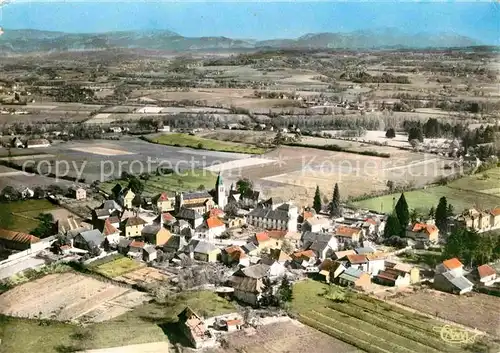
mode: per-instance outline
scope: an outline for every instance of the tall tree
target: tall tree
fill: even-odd
[[[395,211],[388,216],[388,217],[384,230],[384,237],[387,239],[391,237],[396,235],[400,235],[402,230],[399,221],[398,217]]]
[[[338,183],[335,183],[333,194],[332,201],[330,204],[330,216],[333,217],[339,217],[343,214],[342,213],[340,202],[340,195]]]
[[[321,196],[319,186],[317,186],[315,192],[313,203],[313,208],[318,214],[321,210],[322,206]]]
[[[279,303],[283,303],[291,301],[293,296],[292,287],[290,280],[288,279],[286,275],[285,275],[282,280],[277,293]]]
[[[402,193],[397,203],[396,202],[395,211],[400,225],[401,231],[402,232],[404,232],[410,220],[410,214],[407,202],[403,192]]]
[[[453,216],[454,212],[454,208],[452,204],[450,204],[452,203],[448,204],[447,209],[447,216],[449,217]]]
[[[448,230],[447,224],[448,206],[446,196],[445,198],[444,196],[440,198],[438,205],[435,212],[435,223],[439,230],[444,233]]]

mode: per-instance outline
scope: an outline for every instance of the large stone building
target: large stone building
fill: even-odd
[[[209,211],[216,206],[212,196],[206,191],[199,191],[201,192],[178,193],[176,196],[176,210],[177,212],[183,208],[186,209],[191,209],[202,215]]]
[[[261,228],[275,230],[285,230],[293,232],[297,231],[298,208],[289,202],[285,203],[279,200],[273,199],[272,198],[260,204],[247,214],[247,223],[254,226]]]

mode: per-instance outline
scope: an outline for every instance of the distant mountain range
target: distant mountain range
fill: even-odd
[[[307,34],[296,39],[278,39],[259,41],[244,39],[235,39],[224,37],[186,37],[168,30],[136,31],[109,32],[103,33],[69,33],[33,30],[12,30],[4,29],[4,33],[0,37],[0,52],[7,52],[16,53],[79,50],[122,48],[174,51],[181,51],[243,49],[263,49],[267,48],[280,49],[346,49],[350,50],[363,49],[394,49],[467,47],[481,45],[481,43],[471,38],[451,33],[432,34],[428,33],[410,34],[404,33],[395,29],[385,29],[358,31],[347,33],[317,33]]]

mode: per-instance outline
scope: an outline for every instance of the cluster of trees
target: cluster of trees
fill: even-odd
[[[469,266],[477,266],[497,260],[500,258],[500,234],[496,233],[483,233],[479,234],[473,230],[462,228],[458,228],[449,235],[443,251],[443,258],[451,258],[455,257],[459,258],[462,263]]]
[[[364,72],[348,73],[343,73],[340,77],[341,79],[348,80],[358,83],[393,83],[406,84],[410,84],[411,82],[408,77],[409,76],[399,75],[397,76],[392,74],[386,73],[381,74],[383,75],[377,75],[373,76],[363,71]]]
[[[338,183],[335,183],[334,189],[332,197],[332,201],[328,205],[328,210],[331,217],[341,217],[342,213],[340,194]],[[322,204],[321,193],[318,185],[315,191],[313,202],[313,208],[318,214],[322,209]]]
[[[80,86],[74,85],[64,85],[66,86],[59,87],[47,93],[54,97],[56,101],[61,102],[68,102],[87,103],[95,99],[95,94],[93,90],[85,88],[81,88]]]
[[[427,138],[434,138],[447,137],[462,138],[468,130],[464,125],[460,124],[451,125],[449,122],[444,123],[434,118],[430,118],[423,124],[419,121],[415,121],[405,120],[403,123],[403,129],[408,133],[409,137],[409,141],[415,139],[422,141],[424,137]]]
[[[283,307],[286,303],[291,301],[293,297],[293,294],[291,282],[286,276],[284,276],[276,292],[274,292],[273,287],[271,280],[267,277],[263,279],[263,284],[262,295],[259,302],[259,306],[264,307],[274,306],[279,307]]]

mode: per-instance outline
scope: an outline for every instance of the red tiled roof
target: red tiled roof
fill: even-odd
[[[4,239],[10,241],[25,244],[29,244],[39,242],[40,240],[39,238],[30,234],[28,234],[20,232],[12,231],[4,229],[0,229],[0,239]]]
[[[359,264],[366,263],[367,261],[367,259],[365,255],[361,255],[355,254],[357,255],[347,255],[347,257],[348,261],[352,264]]]
[[[142,225],[147,223],[146,221],[139,217],[129,217],[126,221],[126,226],[133,226]]]
[[[491,215],[496,216],[494,217],[499,216],[500,216],[500,207],[496,207],[498,208],[495,208],[490,211]]]
[[[246,254],[243,249],[239,246],[234,245],[236,246],[231,246],[227,248],[224,249],[227,254],[234,260],[236,260],[241,259],[246,257]]]
[[[226,322],[227,326],[233,326],[240,325],[242,324],[241,320],[235,319],[233,320],[227,320]]]
[[[365,218],[365,222],[375,225],[377,224],[377,221],[371,218],[367,218],[366,220]]]
[[[260,242],[264,242],[270,240],[270,238],[267,232],[259,232],[261,233],[256,233],[255,238],[256,236],[256,240],[260,243]]]
[[[164,192],[163,192],[158,196],[158,200],[156,201],[168,201],[169,199],[168,195]]]
[[[313,250],[305,250],[303,251],[299,251],[292,254],[292,257],[296,259],[303,258],[303,257],[308,258],[312,258],[316,256]]]
[[[113,234],[119,233],[119,232],[111,223],[109,219],[110,218],[106,219],[104,224],[103,235],[105,236]]]
[[[220,209],[216,208],[214,208],[209,211],[209,217],[222,217],[224,215],[224,211]]]
[[[436,232],[437,231],[438,231],[437,227],[434,225],[423,223],[415,223],[412,229],[413,232],[420,232],[424,231],[428,234],[431,234]]]
[[[176,218],[169,213],[167,212],[162,214],[162,218],[164,222],[170,221],[174,221],[175,219]]]
[[[308,219],[313,217],[315,215],[312,212],[308,211],[304,211],[303,214],[303,220],[306,221]]]
[[[267,233],[270,238],[277,239],[282,239],[286,237],[287,231],[281,230],[270,230],[272,231],[268,231]]]
[[[357,234],[361,231],[359,228],[356,228],[344,226],[341,226],[336,229],[335,234],[338,235],[342,236],[351,237]]]
[[[215,217],[211,217],[207,219],[206,222],[209,229],[216,228],[222,226],[224,226],[224,224],[219,218]]]
[[[453,259],[450,259],[443,261],[443,265],[448,269],[451,270],[459,268],[463,266],[461,262],[456,258],[451,258]]]
[[[477,268],[480,278],[482,278],[494,275],[496,274],[496,271],[490,266],[485,264],[485,265],[480,266]]]
[[[129,246],[131,247],[142,248],[144,247],[145,243],[141,241],[137,241],[135,240],[131,242]]]

